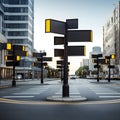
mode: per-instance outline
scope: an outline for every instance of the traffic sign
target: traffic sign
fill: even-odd
[[[52,57],[39,57],[41,58],[37,58],[37,61],[52,61]]]
[[[57,57],[64,56],[64,49],[54,49],[54,56]]]
[[[28,51],[15,50],[15,55],[18,56],[28,56]]]
[[[108,65],[108,68],[115,68],[115,66],[113,65]]]
[[[98,63],[97,62],[102,64],[106,64],[105,61],[105,59],[97,59],[99,60],[95,59],[94,58],[94,63]]]
[[[48,66],[47,65],[46,61],[45,63],[35,62],[34,61],[33,66],[41,68],[42,64],[44,66]]]
[[[16,52],[16,50],[19,51],[17,50],[21,51],[25,51],[25,46],[23,45],[13,45],[13,48]]]
[[[93,37],[92,39],[93,34],[92,36],[92,30],[68,30],[67,33],[67,38],[68,42],[92,42],[92,41]]]
[[[78,29],[78,19],[67,19],[66,21],[67,29]]]
[[[63,34],[64,36],[65,32],[65,22],[60,21],[51,19],[46,19],[45,22],[45,33],[52,33]]]
[[[100,65],[94,65],[94,68],[100,68]]]
[[[31,56],[35,57],[39,57],[46,56],[46,52],[42,52],[44,53],[33,53],[33,55]]]
[[[64,60],[59,60],[58,59],[57,64],[64,65]],[[68,65],[70,65],[70,62],[68,62]]]
[[[63,45],[64,43],[64,37],[54,37],[54,45]]]
[[[68,46],[68,56],[85,56],[86,54],[86,47],[84,46]]]
[[[68,50],[67,48],[68,52],[68,56],[85,56],[86,54],[86,47],[84,46],[68,46]],[[64,49],[55,49],[54,51],[54,55],[55,57],[64,56]]]
[[[96,58],[104,56],[101,54],[92,54],[92,58]]]
[[[13,62],[15,61],[7,61],[6,64],[6,66],[14,66],[12,65],[19,66],[20,64],[20,62],[19,61]]]

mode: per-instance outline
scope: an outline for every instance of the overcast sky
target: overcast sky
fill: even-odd
[[[107,21],[112,14],[113,11],[116,5],[118,4],[119,0],[34,0],[34,13],[35,11],[34,20],[34,46],[38,51],[43,50],[44,50],[47,52],[47,56],[54,56],[54,48],[60,48],[60,46],[54,46],[54,36],[56,36],[56,34],[49,33],[45,33],[45,19],[49,19],[48,18],[59,20],[62,21],[66,21],[66,19],[78,18],[79,22],[79,30],[93,30],[93,42],[91,43],[73,43],[71,44],[78,45],[86,45],[87,53],[86,57],[69,57],[70,67],[70,73],[73,73],[79,68],[80,64],[80,60],[81,62],[83,58],[89,58],[89,52],[92,51],[92,47],[96,46],[100,46],[102,48],[103,43],[103,39],[102,32],[103,26]],[[55,58],[54,61],[54,65],[53,63],[49,65],[56,67],[55,66]]]

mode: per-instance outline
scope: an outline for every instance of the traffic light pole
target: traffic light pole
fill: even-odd
[[[67,36],[67,26],[65,23],[65,34],[64,47],[64,74],[63,87],[63,92],[62,97],[69,97],[69,91],[68,78],[68,54],[67,49],[68,45]]]
[[[43,55],[41,53],[41,84],[43,84]]]
[[[15,53],[15,49],[13,45],[13,78],[12,83],[12,87],[15,87],[16,86],[15,73],[15,60],[16,62]]]
[[[111,72],[110,69],[110,58],[108,59],[109,61],[108,62],[109,70],[108,81],[109,83],[110,81]]]
[[[97,82],[99,82],[99,60],[98,62],[99,58],[97,56],[97,67],[98,65],[97,72]]]

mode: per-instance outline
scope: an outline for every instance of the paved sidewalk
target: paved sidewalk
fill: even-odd
[[[5,88],[13,86],[12,85],[12,80],[0,80],[0,88]]]

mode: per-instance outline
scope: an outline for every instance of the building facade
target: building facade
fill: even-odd
[[[115,60],[111,60],[111,62],[114,66],[115,64],[115,71],[119,76],[120,74],[120,16],[119,18],[120,14],[120,2],[119,2],[113,11],[112,15],[111,16],[103,27],[103,54],[104,56],[108,56],[112,54],[115,54]]]
[[[20,67],[20,71],[24,71],[22,70],[23,69],[27,71],[27,68],[30,72],[31,68],[31,63],[32,61],[31,57],[30,57],[33,51],[34,43],[34,0],[0,0],[0,34],[1,32],[3,36],[4,35],[7,41],[15,45],[15,44],[20,45],[25,45],[26,47],[26,51],[28,51],[29,55],[28,57],[23,57],[21,61],[20,66],[24,68],[21,68]]]

